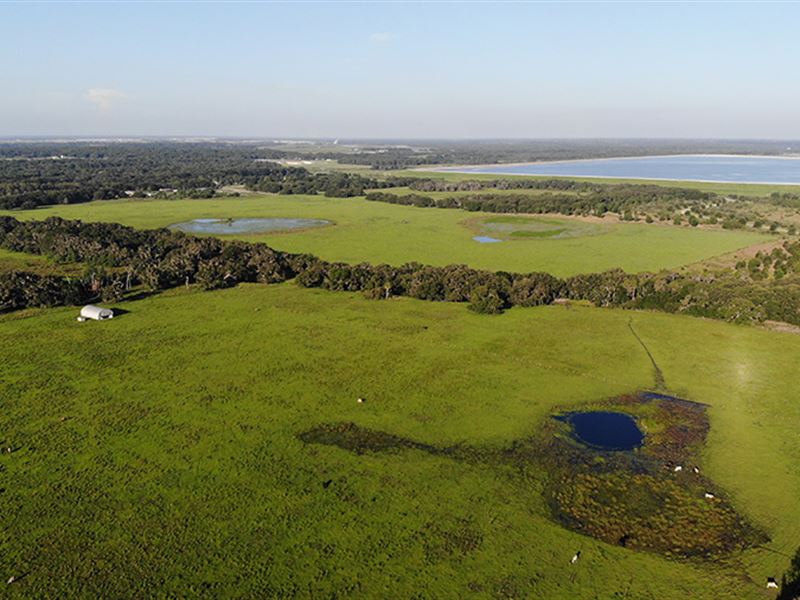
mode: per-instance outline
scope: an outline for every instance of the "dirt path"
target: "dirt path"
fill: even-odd
[[[667,389],[665,379],[663,373],[658,365],[649,349],[637,333],[633,327],[632,318],[630,318],[628,322],[628,327],[632,334],[642,347],[646,353],[652,364],[654,373],[654,382],[656,391],[663,391]]]

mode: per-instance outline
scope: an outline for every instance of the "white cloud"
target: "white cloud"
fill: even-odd
[[[127,97],[124,93],[117,90],[106,88],[92,88],[87,91],[85,98],[97,106],[100,111],[105,112],[109,110],[114,103]]]
[[[395,38],[394,34],[387,32],[378,32],[370,34],[369,39],[371,43],[379,44],[383,44],[388,43]]]

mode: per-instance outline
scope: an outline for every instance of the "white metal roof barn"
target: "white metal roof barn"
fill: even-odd
[[[99,321],[113,318],[114,314],[112,310],[93,305],[86,305],[81,309],[78,321],[83,322],[90,319]]]

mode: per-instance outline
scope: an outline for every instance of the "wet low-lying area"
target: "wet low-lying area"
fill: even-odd
[[[585,410],[556,413],[532,435],[518,440],[504,448],[462,444],[447,447],[418,441],[351,423],[322,423],[297,435],[304,443],[334,446],[360,455],[420,451],[434,457],[484,466],[519,488],[520,495],[530,494],[531,481],[540,481],[544,473],[542,494],[554,521],[569,529],[612,544],[674,557],[713,559],[769,541],[767,535],[736,510],[725,491],[703,473],[700,462],[702,448],[710,426],[705,405],[662,394],[639,392],[586,404]]]
[[[589,411],[585,412],[573,412],[555,417],[571,425],[576,439],[591,447],[602,450],[615,451],[623,451],[636,449],[642,445],[644,439],[644,435],[633,417],[625,413],[606,411]]]
[[[571,418],[552,419],[545,426],[544,466],[549,474],[544,495],[555,520],[570,529],[613,544],[678,557],[714,558],[767,541],[767,537],[735,509],[725,491],[704,474],[701,463],[702,450],[710,425],[705,405],[662,394],[643,392],[614,398],[592,404],[591,411],[562,414]],[[579,430],[575,420],[575,415],[589,415],[589,423]],[[623,441],[632,447],[622,449]]]
[[[516,216],[502,215],[489,217],[478,217],[465,222],[468,228],[477,234],[473,239],[482,243],[531,239],[560,239],[599,234],[606,230],[606,225],[577,220],[555,219],[544,217]]]
[[[403,449],[416,449],[435,454],[445,453],[433,446],[417,442],[385,432],[361,427],[351,422],[344,423],[322,424],[298,435],[303,442],[336,446],[360,454],[367,452],[379,452]]]
[[[173,224],[169,228],[193,234],[209,234],[224,235],[289,231],[320,227],[330,225],[331,221],[320,219],[296,218],[200,218],[189,221]]]

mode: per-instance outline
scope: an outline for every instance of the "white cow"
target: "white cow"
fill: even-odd
[[[776,589],[779,587],[774,577],[768,577],[767,579],[766,588],[771,589]]]

